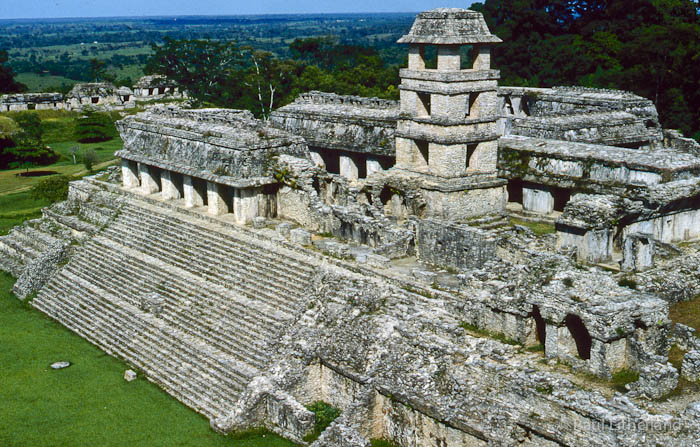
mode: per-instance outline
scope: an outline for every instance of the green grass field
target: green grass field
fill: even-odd
[[[0,366],[2,380],[0,387],[0,443],[3,447],[84,446],[198,446],[286,447],[294,444],[264,431],[226,437],[211,430],[206,419],[182,405],[143,377],[130,384],[123,379],[123,374],[128,365],[104,353],[86,341],[14,297],[10,291],[15,279],[0,272]],[[63,370],[51,370],[49,366],[52,362],[68,360],[73,365]]]
[[[38,92],[45,91],[46,89],[58,87],[64,84],[72,87],[74,84],[78,83],[78,81],[60,76],[42,75],[34,73],[25,72],[17,74],[15,80],[27,86],[29,92]]]
[[[82,163],[82,155],[88,150],[95,150],[99,163],[92,169],[97,170],[108,166],[114,159],[114,152],[122,148],[123,143],[116,133],[113,139],[103,142],[86,144],[75,141],[74,132],[75,120],[81,115],[77,112],[47,110],[34,112],[41,118],[43,131],[43,141],[62,157],[53,165],[33,167],[30,171],[54,171],[60,174],[75,176],[81,176],[88,173]],[[24,177],[16,175],[25,171],[25,169],[0,170],[0,196],[4,194],[10,194],[27,191],[34,185],[46,177]],[[75,164],[74,164],[71,148],[78,147]],[[0,217],[8,211],[0,205]],[[2,115],[13,117],[16,113],[10,112]]]
[[[49,205],[49,202],[45,200],[37,200],[32,198],[29,191],[19,193],[0,195],[0,236],[8,233],[10,229],[17,225],[21,225],[25,220],[29,220],[41,217],[41,208]]]

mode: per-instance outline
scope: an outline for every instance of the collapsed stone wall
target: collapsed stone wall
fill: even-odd
[[[312,91],[299,96],[293,103],[275,110],[270,117],[271,125],[304,137],[310,146],[320,148],[393,157],[395,152],[394,136],[399,112],[397,102],[375,98],[365,98],[353,96],[344,96]]]
[[[343,440],[355,443],[326,444],[320,439],[316,445],[365,445],[368,438],[385,438],[402,446],[441,445],[449,447],[466,445],[595,446],[631,446],[665,442],[680,446],[691,446],[699,432],[694,407],[671,414],[650,414],[631,399],[618,395],[606,397],[596,391],[585,390],[559,373],[533,366],[534,359],[519,356],[516,348],[483,338],[474,338],[459,327],[459,320],[474,307],[458,312],[440,297],[422,297],[373,279],[329,271],[319,275],[310,292],[312,305],[281,339],[277,347],[281,361],[269,371],[268,380],[300,402],[309,402],[309,398],[324,398],[343,411],[343,418],[332,426],[331,431],[362,436],[359,440],[348,435]],[[219,428],[225,431],[234,428],[224,422]]]

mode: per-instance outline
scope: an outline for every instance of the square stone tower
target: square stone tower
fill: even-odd
[[[435,217],[448,220],[460,220],[505,210],[506,197],[505,181],[496,177],[498,137],[497,121],[499,117],[497,90],[500,73],[490,68],[490,51],[492,45],[502,41],[491,34],[480,12],[462,9],[440,9],[419,13],[409,33],[397,42],[409,44],[409,67],[401,70],[400,113],[396,135],[396,169],[416,179],[426,199],[426,217]],[[425,50],[428,45],[436,47],[437,60],[435,68],[426,68]],[[462,47],[466,45],[472,46],[473,65],[463,69]]]

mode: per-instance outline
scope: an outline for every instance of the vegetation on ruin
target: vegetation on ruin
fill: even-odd
[[[363,46],[344,44],[331,37],[317,38],[296,39],[289,45],[294,58],[281,60],[269,52],[257,50],[249,46],[240,46],[233,42],[191,39],[175,40],[167,37],[162,45],[153,45],[153,55],[147,60],[145,72],[162,74],[176,81],[186,90],[196,105],[210,105],[251,110],[256,116],[266,118],[273,109],[291,102],[301,93],[312,90],[318,90],[348,95],[373,96],[398,100],[398,65],[387,65],[376,49]]]
[[[313,432],[309,433],[303,440],[310,443],[317,439],[320,435],[336,418],[340,416],[341,412],[340,410],[323,401],[315,401],[306,408],[315,414],[315,423]]]
[[[64,175],[56,175],[43,179],[33,186],[31,192],[31,196],[34,200],[41,201],[47,201],[50,203],[66,200],[68,195],[69,186],[69,182],[73,180],[71,177]]]
[[[696,296],[694,300],[675,303],[670,306],[669,315],[672,321],[683,324],[695,329],[700,335],[700,296]]]
[[[86,341],[14,297],[10,291],[15,279],[0,272],[0,346],[0,362],[3,366],[3,385],[0,389],[0,445],[7,446],[42,445],[61,446],[86,445],[210,446],[267,447],[294,446],[291,442],[261,430],[228,436],[223,436],[211,430],[206,419],[181,404],[141,376],[134,382],[126,382],[122,377],[128,365],[107,355]],[[51,370],[49,366],[52,362],[68,360],[73,365],[64,370]]]
[[[486,337],[494,339],[500,342],[505,344],[517,346],[522,345],[518,341],[508,337],[504,334],[495,332],[488,331],[480,328],[478,326],[462,321],[459,326],[464,329],[469,335],[480,337]]]
[[[538,222],[511,217],[510,220],[511,225],[518,225],[523,226],[530,229],[535,235],[539,236],[547,234],[552,234],[556,232],[555,227],[553,223],[545,222]]]
[[[628,369],[624,369],[613,373],[611,383],[616,390],[623,393],[627,391],[625,386],[638,380],[639,380],[639,373]]]

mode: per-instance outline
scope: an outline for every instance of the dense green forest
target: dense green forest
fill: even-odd
[[[311,89],[388,98],[397,98],[398,69],[405,61],[406,49],[394,42],[410,28],[414,14],[347,14],[327,15],[155,18],[33,21],[0,21],[0,48],[8,51],[4,74],[10,69],[19,74],[14,78],[32,88],[41,85],[44,90],[65,90],[74,82],[92,80],[96,61],[104,62],[103,78],[127,85],[144,73],[163,73],[184,84],[198,103],[250,109],[259,116],[266,116],[271,109],[289,102],[299,93]],[[697,0],[487,0],[470,7],[483,13],[491,30],[505,41],[495,49],[493,65],[502,71],[502,85],[538,86],[575,85],[628,90],[655,101],[664,127],[681,129],[685,134],[700,139],[700,9]],[[0,89],[9,90],[0,68]]]
[[[496,67],[501,70],[503,85],[538,86],[575,85],[628,90],[652,100],[657,106],[664,127],[681,129],[685,134],[700,139],[700,9],[698,1],[686,0],[487,0],[484,4],[475,3],[470,7],[483,13],[491,31],[503,39],[504,43],[496,48],[494,58]]]

